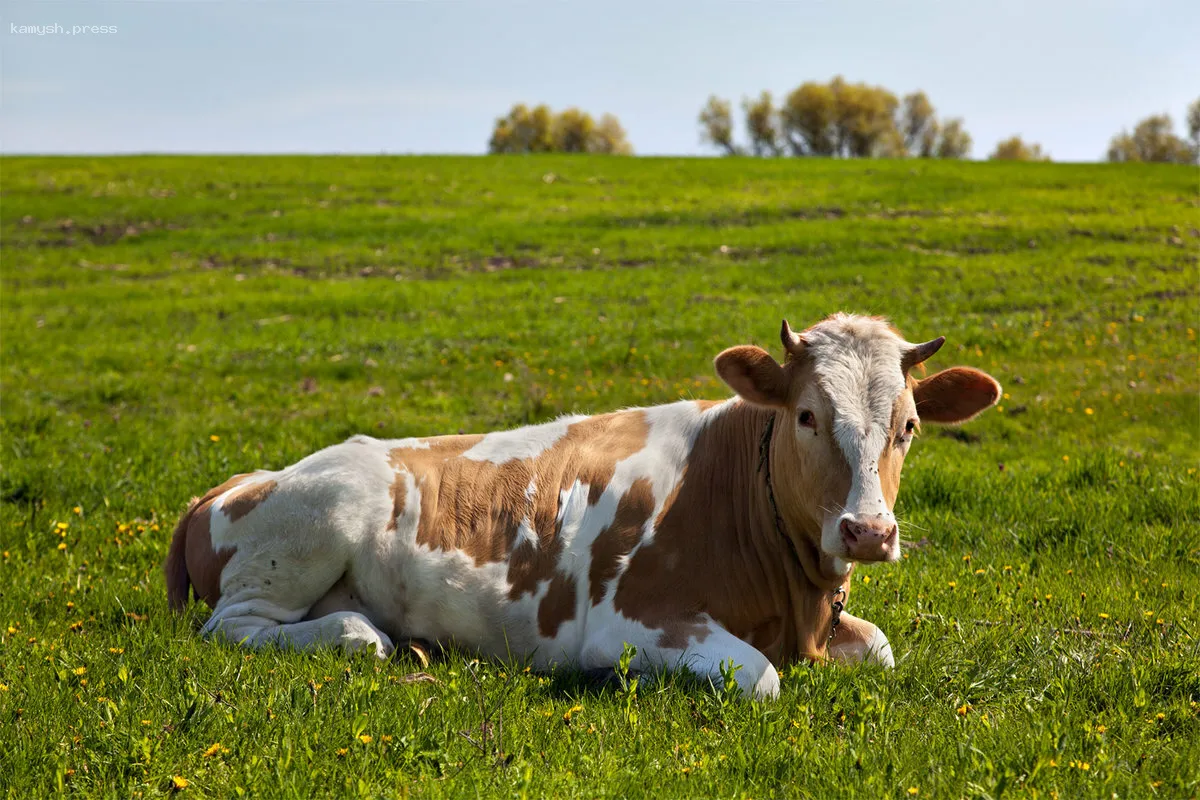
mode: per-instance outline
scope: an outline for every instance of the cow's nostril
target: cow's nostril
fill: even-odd
[[[840,524],[840,529],[843,539],[847,544],[852,545],[856,543],[858,539],[858,535],[855,529],[856,526],[848,519],[843,519]]]

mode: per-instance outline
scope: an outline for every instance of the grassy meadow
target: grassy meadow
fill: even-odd
[[[0,402],[0,796],[157,796],[852,797],[1196,797],[1200,792],[1200,299],[1200,183],[1196,169],[1160,165],[553,157],[268,157],[4,158],[0,165]],[[991,372],[1006,389],[1000,407],[958,430],[927,427],[908,458],[896,511],[914,544],[900,563],[859,568],[848,611],[877,623],[893,641],[897,669],[796,666],[784,669],[781,700],[757,704],[677,676],[597,687],[568,672],[539,676],[523,666],[454,656],[430,665],[332,653],[248,652],[197,639],[205,608],[169,614],[161,569],[172,527],[189,499],[236,472],[279,467],[359,431],[383,437],[492,430],[582,412],[726,395],[710,364],[724,346],[754,342],[777,352],[780,318],[800,328],[838,310],[885,314],[913,341],[948,337],[930,369],[965,363]]]

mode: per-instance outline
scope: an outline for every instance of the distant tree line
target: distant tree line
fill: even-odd
[[[1047,162],[1051,160],[1048,154],[1044,153],[1040,144],[1025,142],[1019,135],[1015,135],[998,143],[993,153],[989,156],[989,160],[1028,161],[1042,161]]]
[[[969,155],[972,141],[961,119],[938,119],[931,101],[922,90],[899,98],[884,87],[849,82],[839,75],[826,83],[808,81],[789,93],[777,107],[770,92],[764,91],[757,97],[742,100],[748,147],[735,142],[732,103],[712,95],[699,114],[701,140],[730,155],[749,154],[760,156],[792,155],[853,158],[914,156],[959,159]]]
[[[489,143],[489,153],[535,153],[540,152],[599,153],[631,156],[633,150],[618,119],[610,114],[603,114],[598,121],[589,114],[573,107],[556,114],[545,104],[530,108],[522,103],[513,106],[507,115],[496,120]]]
[[[1191,164],[1200,163],[1200,98],[1188,107],[1186,118],[1188,139],[1184,140],[1174,133],[1174,122],[1168,113],[1153,115],[1142,120],[1134,128],[1132,133],[1123,130],[1111,139],[1107,153],[1107,160],[1111,162],[1157,162]]]
[[[782,155],[857,158],[896,158],[911,157],[960,159],[968,156],[973,142],[961,118],[939,119],[926,93],[918,90],[901,98],[883,87],[849,82],[839,75],[826,83],[808,81],[789,93],[778,106],[768,90],[740,102],[748,143],[736,142],[733,107],[730,101],[711,95],[699,115],[701,140],[729,155],[778,156]],[[579,152],[630,155],[634,152],[617,117],[606,113],[597,119],[575,107],[556,113],[543,103],[532,108],[516,103],[507,115],[497,119],[488,145],[491,153]],[[1123,130],[1111,139],[1106,158],[1113,162],[1200,163],[1200,98],[1189,106],[1186,117],[1187,140],[1176,135],[1169,114],[1156,114],[1140,121],[1131,132]],[[1041,146],[1015,135],[998,143],[989,160],[1050,161]]]

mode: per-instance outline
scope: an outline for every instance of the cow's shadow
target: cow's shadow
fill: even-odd
[[[610,698],[632,694],[644,694],[671,686],[683,693],[711,697],[723,693],[709,678],[694,674],[683,665],[675,669],[659,668],[647,671],[621,672],[619,665],[585,670],[562,666],[546,670],[534,669],[531,658],[502,658],[486,657],[452,646],[441,646],[418,640],[409,640],[398,644],[391,662],[403,668],[416,666],[439,674],[446,666],[461,679],[466,672],[467,682],[482,688],[484,683],[502,687],[495,690],[505,695],[523,680],[536,681],[536,685],[525,684],[526,692],[559,699]],[[433,680],[433,674],[421,671],[424,680]]]

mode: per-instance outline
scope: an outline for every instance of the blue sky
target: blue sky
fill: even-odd
[[[1200,3],[1194,0],[943,2],[864,0],[860,2],[456,2],[124,2],[4,2],[0,7],[0,147],[4,153],[235,152],[481,153],[495,119],[517,101],[615,113],[640,154],[697,154],[709,152],[699,141],[696,116],[710,92],[735,100],[768,88],[779,97],[805,80],[826,80],[837,74],[886,87],[899,94],[923,88],[943,116],[962,116],[975,142],[973,157],[986,157],[998,140],[1016,132],[1043,145],[1056,160],[1099,160],[1112,134],[1151,113],[1170,112],[1180,133],[1187,104],[1200,95]],[[12,25],[116,25],[116,33],[13,33]]]

